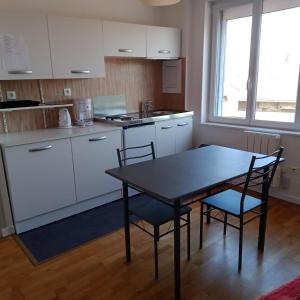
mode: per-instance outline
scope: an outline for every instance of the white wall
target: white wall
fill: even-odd
[[[209,97],[208,88],[209,70],[210,60],[209,62],[210,45],[209,41],[210,27],[210,5],[207,0],[184,0],[181,4],[176,6],[164,9],[165,25],[180,26],[184,29],[185,39],[186,44],[184,45],[187,56],[188,67],[187,76],[187,108],[195,111],[194,126],[194,144],[198,145],[202,143],[211,144],[215,144],[243,149],[242,141],[244,140],[243,128],[231,128],[219,126],[215,126],[203,124],[206,120],[207,104]],[[283,174],[280,189],[272,189],[271,194],[286,200],[300,204],[300,175]],[[281,134],[281,143],[285,148],[284,155],[287,165],[300,167],[300,136],[293,135]]]
[[[0,10],[30,12],[36,12],[84,17],[95,17],[109,20],[118,21],[131,22],[135,23],[156,25],[157,21],[157,12],[161,9],[143,5],[139,0],[0,0]]]

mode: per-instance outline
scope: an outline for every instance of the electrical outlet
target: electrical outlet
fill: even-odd
[[[7,98],[7,100],[16,100],[17,96],[16,97],[16,92],[14,91],[8,91],[6,92]]]
[[[282,168],[282,172],[292,175],[299,175],[299,167],[295,166],[283,165],[285,166],[280,167]]]
[[[64,96],[69,97],[72,95],[71,88],[64,88]]]

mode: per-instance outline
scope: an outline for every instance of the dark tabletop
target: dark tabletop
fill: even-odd
[[[183,200],[233,179],[247,174],[252,156],[261,156],[263,155],[234,149],[218,146],[210,146],[191,150],[182,153],[140,163],[134,164],[124,167],[107,170],[106,173],[122,181],[138,188],[150,195],[166,201]],[[270,161],[275,160],[271,156]],[[266,159],[263,163],[266,164]]]

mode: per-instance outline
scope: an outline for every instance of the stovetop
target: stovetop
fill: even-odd
[[[142,113],[136,112],[132,113],[122,114],[107,116],[104,118],[107,120],[109,120],[123,122],[127,121],[138,120],[142,119],[146,117],[148,117],[148,115]]]
[[[151,111],[142,113],[138,112],[129,113],[113,115],[104,116],[100,116],[94,115],[94,119],[110,123],[116,125],[124,127],[128,126],[132,126],[141,124],[147,124],[162,120],[166,120],[181,117],[185,117],[193,115],[193,112],[187,111],[168,111],[161,110],[157,111]]]

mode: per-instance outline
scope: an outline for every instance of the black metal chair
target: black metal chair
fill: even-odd
[[[174,212],[172,207],[147,195],[140,193],[140,194],[130,197],[129,202],[129,214],[136,216],[140,220],[146,221],[148,223],[153,226],[153,232],[148,231],[146,228],[131,219],[130,223],[136,226],[154,238],[155,273],[155,279],[158,279],[158,242],[160,238],[175,230],[171,228],[171,224],[166,232],[160,233],[160,226],[173,221]],[[133,160],[141,158],[150,157],[155,160],[155,151],[153,141],[150,144],[142,146],[125,148],[121,150],[117,149],[118,162],[120,167],[124,166],[128,160]],[[181,211],[181,219],[183,223],[181,227],[187,226],[187,257],[190,261],[190,216],[191,208],[187,206],[182,206]],[[129,152],[138,150],[139,151],[143,149],[147,151],[150,147],[150,152],[136,156],[130,156]],[[186,218],[182,217],[186,214]]]
[[[239,230],[239,254],[238,269],[240,272],[242,265],[243,228],[243,226],[259,217],[261,222],[266,226],[268,195],[270,186],[275,172],[281,157],[283,150],[282,146],[279,149],[272,154],[260,157],[253,156],[249,168],[246,179],[239,183],[233,184],[223,192],[211,195],[206,198],[201,202],[200,223],[200,249],[202,248],[203,232],[203,216],[205,215],[224,224],[223,234],[226,235],[227,225]],[[261,199],[247,195],[248,187],[261,186],[262,190]],[[237,226],[228,222],[228,214],[239,219],[239,225]],[[214,209],[224,213],[224,218],[223,220],[216,216],[212,216],[211,213]],[[264,236],[263,240],[259,240],[258,248],[263,251],[264,245]],[[232,189],[232,188],[242,186],[242,193]],[[247,213],[253,213],[254,215],[246,220],[244,218]],[[204,204],[208,208],[204,212]],[[257,211],[258,207],[261,210]]]

